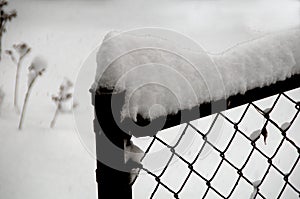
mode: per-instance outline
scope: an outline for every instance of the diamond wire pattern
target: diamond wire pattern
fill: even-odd
[[[246,108],[238,121],[234,122],[222,113],[218,113],[214,119],[207,133],[202,132],[190,123],[186,123],[185,127],[177,141],[174,145],[170,145],[160,138],[156,136],[153,136],[152,140],[148,147],[142,160],[146,157],[151,148],[155,142],[159,142],[169,149],[172,154],[161,172],[157,175],[149,170],[144,165],[141,169],[154,178],[157,183],[150,197],[153,198],[159,187],[163,187],[164,189],[172,194],[174,198],[180,198],[179,194],[181,193],[190,177],[193,173],[206,183],[206,190],[202,198],[206,198],[207,195],[211,190],[221,198],[230,198],[242,179],[253,187],[252,181],[243,174],[244,169],[248,163],[252,155],[255,151],[262,155],[265,160],[267,161],[268,165],[259,184],[255,186],[257,190],[253,198],[260,196],[260,198],[268,198],[260,192],[260,187],[264,182],[271,168],[275,169],[283,179],[284,184],[279,193],[277,198],[281,197],[286,187],[289,186],[300,198],[300,190],[288,180],[299,162],[300,156],[300,148],[288,135],[290,127],[293,125],[300,112],[300,101],[295,101],[285,93],[279,93],[276,98],[270,109],[266,113],[258,106],[252,102],[246,105]],[[266,155],[263,151],[256,146],[256,140],[251,140],[249,136],[239,128],[239,126],[251,106],[255,108],[266,120],[263,126],[264,129],[269,125],[273,125],[279,130],[281,138],[280,142],[275,151],[271,156]],[[193,161],[189,162],[182,156],[176,152],[176,148],[186,133],[188,127],[190,127],[196,132],[198,136],[201,136],[204,142]],[[166,170],[170,165],[175,156],[186,165],[189,171],[184,181],[178,190],[173,190],[162,181],[161,177],[165,174]],[[221,160],[212,176],[207,178],[194,169],[194,165],[206,145],[208,145],[219,154]],[[221,117],[231,124],[234,131],[224,150],[220,150],[207,138],[218,117]],[[242,135],[248,142],[251,147],[251,150],[242,166],[238,167],[226,158],[226,153],[238,133]],[[289,102],[293,104],[296,111],[288,125],[283,129],[270,117],[270,113],[272,112],[280,98],[286,98]],[[216,187],[212,186],[212,182],[216,179],[217,174],[224,163],[226,163],[237,173],[238,177],[230,191],[227,195],[222,194]],[[296,150],[298,154],[289,172],[285,173],[278,168],[273,162],[274,157],[277,155],[284,142],[289,142]]]

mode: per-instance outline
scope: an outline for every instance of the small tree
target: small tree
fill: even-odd
[[[35,82],[37,78],[37,77],[42,76],[42,75],[46,69],[46,61],[40,57],[35,57],[28,69],[29,69],[28,78],[28,87],[24,101],[24,102],[23,106],[19,123],[19,130],[21,130],[27,105],[28,101],[31,91],[32,87]]]
[[[14,107],[18,110],[19,110],[18,105],[18,95],[19,79],[20,67],[21,69],[22,62],[26,55],[28,55],[31,50],[31,49],[26,43],[22,42],[23,43],[15,44],[13,46],[14,51],[18,54],[18,58],[16,58],[15,54],[12,50],[8,50],[4,51],[11,57],[11,59],[15,65],[16,64],[17,69],[16,70],[15,86],[14,95]]]
[[[73,95],[71,91],[72,87],[73,87],[73,83],[69,80],[65,78],[61,85],[60,84],[58,95],[54,95],[52,96],[52,100],[56,103],[57,107],[53,118],[51,122],[50,127],[53,128],[55,124],[57,116],[60,113],[58,112],[63,112],[62,104],[71,99]],[[77,105],[73,104],[72,106],[73,108]]]
[[[0,60],[1,62],[2,48],[2,37],[3,35],[6,31],[6,24],[9,20],[10,21],[17,16],[17,12],[14,10],[13,10],[9,12],[4,11],[4,7],[8,5],[8,4],[7,0],[0,0]]]

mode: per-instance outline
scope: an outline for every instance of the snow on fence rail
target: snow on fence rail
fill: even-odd
[[[107,88],[119,93],[125,91],[125,101],[121,111],[122,119],[128,118],[137,120],[139,116],[151,120],[169,114],[176,114],[179,110],[190,109],[201,104],[222,99],[238,94],[243,94],[250,89],[267,86],[300,73],[300,48],[298,44],[300,40],[300,27],[264,36],[244,43],[218,55],[211,55],[192,41],[168,31],[146,30],[146,33],[137,31],[121,33],[110,33],[106,36],[97,53],[97,69],[95,81],[92,87],[95,91],[101,88]],[[156,103],[162,105],[153,107]],[[162,34],[169,35],[163,38]]]

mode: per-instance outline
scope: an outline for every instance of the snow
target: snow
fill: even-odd
[[[38,75],[36,71],[34,70],[29,70],[28,75],[28,82],[27,80],[28,87],[32,82]]]
[[[261,181],[262,180],[258,180],[256,181],[255,181],[252,183],[253,187],[253,191],[250,196],[250,199],[254,199],[258,191],[258,186],[260,185]]]
[[[255,131],[250,135],[250,139],[253,141],[255,141],[259,138],[261,134],[261,130],[257,130]]]
[[[52,99],[55,103],[57,107],[59,103],[59,111],[62,113],[71,113],[76,106],[78,106],[78,103],[73,99],[74,87],[73,83],[68,79],[66,78],[64,78],[58,90],[58,94],[52,95]]]
[[[38,56],[34,57],[34,58],[30,66],[30,70],[33,70],[37,72],[38,73],[43,71],[46,70],[47,66],[47,61],[41,56]]]
[[[125,163],[127,163],[131,161],[132,163],[141,164],[141,159],[144,155],[144,152],[137,146],[131,141],[128,143],[124,143],[124,150],[125,148],[124,157]],[[136,179],[137,178],[140,171],[140,169],[138,168],[132,168],[130,178],[130,183],[133,183]]]
[[[270,34],[244,43],[231,48],[217,55],[213,55],[204,51],[201,47],[196,48],[188,43],[181,44],[180,41],[172,40],[172,33],[167,31],[156,31],[149,29],[141,33],[137,31],[127,32],[111,32],[106,35],[97,54],[97,69],[95,81],[92,87],[95,91],[100,87],[108,88],[117,92],[125,91],[125,102],[121,114],[123,119],[127,117],[136,120],[137,114],[151,120],[169,114],[174,114],[183,109],[189,109],[203,103],[221,99],[240,93],[242,94],[251,89],[266,86],[287,78],[300,72],[300,27]],[[151,109],[158,104],[160,108]],[[183,36],[175,36],[176,40]]]
[[[0,179],[0,197],[10,199],[25,198],[29,199],[42,198],[48,199],[55,198],[96,198],[96,185],[94,173],[95,165],[94,159],[89,156],[84,149],[73,130],[68,126],[73,123],[72,118],[68,115],[63,115],[57,122],[57,127],[54,131],[48,127],[51,120],[51,115],[53,110],[47,110],[47,107],[42,107],[42,109],[50,112],[49,116],[45,114],[39,114],[41,106],[38,102],[35,108],[32,103],[30,109],[27,115],[27,120],[22,131],[17,131],[17,123],[19,118],[12,109],[5,108],[5,114],[1,114],[1,125],[0,136],[0,142],[1,148],[0,153],[1,161],[0,168],[1,172]]]
[[[39,76],[43,74],[47,67],[47,63],[45,59],[44,58],[40,56],[35,56],[31,64],[28,69],[29,69],[28,76],[28,86],[30,86],[33,81]]]
[[[4,100],[5,95],[4,92],[3,93],[1,86],[0,89],[0,116],[1,114],[2,104]]]
[[[258,190],[257,188],[254,188],[253,191],[250,196],[250,199],[255,199],[257,194]]]
[[[288,122],[286,122],[281,125],[281,129],[284,131],[288,130],[288,128],[289,128],[291,124]]]
[[[272,109],[273,108],[267,108],[262,111],[267,114],[272,110]]]
[[[13,47],[15,50],[19,55],[21,57],[28,53],[30,50],[30,49],[26,43],[22,42],[23,43],[15,44],[14,43]]]
[[[10,57],[4,54],[0,63],[0,86],[5,94],[0,119],[0,198],[11,199],[34,199],[38,198],[49,199],[57,198],[68,199],[97,198],[97,190],[95,176],[95,142],[92,123],[94,115],[88,90],[93,82],[96,68],[96,48],[108,31],[115,29],[126,30],[145,26],[169,28],[184,33],[200,42],[209,52],[218,52],[236,44],[279,29],[292,27],[299,23],[299,2],[273,1],[257,6],[254,2],[236,1],[182,1],[147,1],[133,0],[129,3],[124,1],[56,1],[29,1],[10,0],[10,7],[18,10],[18,17],[9,24],[3,38],[3,50],[10,49],[13,44],[23,41],[30,45],[32,51],[24,61],[20,72],[20,87],[19,104],[23,101],[27,86],[27,71],[34,55],[41,54],[45,56],[49,66],[42,77],[35,84],[28,105],[23,131],[16,130],[19,117],[12,106],[15,72],[15,65],[11,62]],[[54,129],[48,128],[56,108],[50,97],[56,93],[64,77],[70,78],[75,84],[74,98],[78,100],[79,105],[74,112],[74,117],[70,114],[60,114]],[[133,186],[133,197],[137,199],[149,197],[156,184],[152,176],[142,173]],[[201,160],[195,168],[209,176],[218,162],[219,155],[208,149],[205,154],[201,154]],[[206,189],[205,183],[194,176],[188,181],[182,198],[198,198]],[[249,168],[245,174],[252,180],[261,179],[260,173],[264,172],[266,161],[255,156],[253,161],[249,163]],[[184,178],[186,168],[180,165],[172,164],[168,175],[164,176],[164,182],[179,185],[177,178]],[[239,137],[233,146],[237,149],[232,151],[233,161],[239,161],[248,155],[247,147],[243,139]],[[196,155],[202,139],[191,136],[185,138],[193,142],[192,147],[180,147],[186,158]],[[215,129],[210,140],[215,144],[222,144],[226,137],[232,135],[232,129],[228,127],[221,131]],[[248,135],[263,124],[252,112],[242,127],[248,130]],[[249,198],[253,187],[240,182],[234,198]],[[151,149],[158,152],[146,161],[159,165],[159,160],[167,157],[159,150],[161,146],[156,146]],[[299,119],[287,132],[299,146]],[[278,145],[274,137],[266,146],[261,142],[256,144],[262,150],[269,151]],[[294,156],[290,155],[284,156],[274,162],[289,167]],[[231,172],[224,171],[226,177],[217,188],[222,189],[232,182]],[[276,113],[281,119],[279,124],[289,121],[287,117],[280,117],[294,110],[281,106],[285,108]],[[173,128],[159,134],[166,137],[176,137],[181,132]],[[297,165],[296,173],[288,179],[292,184],[299,187],[299,170]],[[266,197],[270,196],[278,180],[266,184]],[[166,195],[167,191],[160,187],[160,192],[155,198],[173,198],[172,194]],[[203,117],[201,128],[207,130],[212,119]],[[150,143],[148,138],[141,138],[140,142],[133,140],[135,144],[145,151],[139,142]],[[268,99],[259,104],[269,106],[273,99]],[[294,92],[293,99],[300,99],[299,91]],[[232,111],[230,117],[239,117],[239,112]],[[293,192],[288,192],[285,198],[293,198]],[[162,172],[158,167],[156,174]],[[275,134],[270,132],[270,138]],[[206,198],[217,198],[213,196]]]
[[[252,184],[254,188],[256,188],[260,185],[261,181],[262,180],[256,180],[258,181],[254,181]]]

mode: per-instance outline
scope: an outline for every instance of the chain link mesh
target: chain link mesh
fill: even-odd
[[[226,114],[227,111],[216,114],[210,128],[205,132],[191,122],[186,123],[177,141],[172,145],[155,134],[151,139],[151,141],[145,152],[142,162],[149,155],[149,151],[158,143],[167,148],[171,154],[164,167],[159,172],[150,170],[145,163],[141,171],[155,180],[155,185],[153,190],[149,196],[151,198],[155,198],[159,189],[170,194],[174,198],[182,198],[181,194],[192,176],[198,178],[201,182],[200,186],[204,185],[205,189],[204,193],[196,198],[208,198],[208,194],[213,194],[219,198],[233,198],[234,193],[241,183],[253,188],[250,198],[269,198],[263,188],[265,184],[270,182],[265,179],[274,174],[279,175],[282,181],[282,185],[276,192],[276,198],[282,198],[285,190],[292,193],[296,198],[300,198],[300,183],[293,183],[290,178],[300,166],[299,165],[300,154],[299,141],[293,138],[296,137],[290,134],[290,129],[296,125],[298,116],[300,111],[300,101],[295,100],[289,94],[289,92],[285,92],[271,97],[274,100],[269,108],[265,109],[261,108],[256,102],[252,102],[243,106],[244,108],[240,116],[236,121],[230,118],[230,114]],[[202,138],[202,145],[193,159],[189,159],[177,151],[178,146],[185,137],[188,128],[193,130],[196,136]],[[203,175],[195,166],[205,147],[210,147],[214,153],[218,154],[220,160],[217,165],[211,176]],[[174,182],[180,183],[179,188],[175,189],[163,180],[171,163],[174,159],[178,159],[188,171],[182,182]],[[228,123],[229,128],[233,129],[229,139],[224,144],[223,148],[218,146],[209,139],[210,132],[219,117]],[[250,152],[243,157],[243,161],[240,165],[233,161],[228,156],[228,152],[238,137],[242,137],[250,149]],[[254,137],[244,130],[241,125],[249,120],[246,116],[250,109],[256,111],[259,116],[263,118],[264,121],[258,135]],[[236,179],[232,179],[233,185],[226,193],[216,186],[213,186],[218,179],[218,174],[225,163],[237,176]],[[261,155],[261,161],[265,161],[265,166],[261,178],[256,182],[247,175],[245,169],[254,157],[254,153]],[[293,156],[293,162],[290,163],[290,169],[283,169],[274,161],[285,143],[289,145],[294,154],[283,154],[286,156]],[[274,148],[272,152],[267,152],[257,145],[258,140],[264,138],[266,142],[271,142],[272,136],[279,136],[279,142]],[[273,114],[279,106],[284,109],[284,103],[288,103],[288,106],[292,107],[293,111],[287,108],[289,116],[288,121],[283,122],[279,119],[273,119]],[[180,170],[177,175],[185,175]],[[296,89],[297,93],[300,94],[300,89]],[[296,131],[292,133],[300,133]]]

